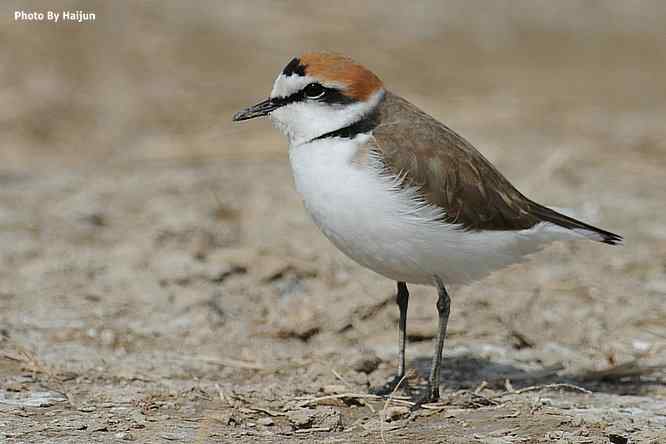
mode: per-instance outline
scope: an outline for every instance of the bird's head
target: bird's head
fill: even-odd
[[[233,120],[240,121],[270,115],[274,125],[286,135],[293,146],[306,142],[324,134],[347,126],[359,120],[377,105],[384,93],[383,83],[378,77],[366,68],[347,57],[335,53],[319,52],[309,52],[291,60],[276,78],[269,98],[234,115]]]

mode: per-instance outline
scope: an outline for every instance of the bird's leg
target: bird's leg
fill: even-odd
[[[404,377],[406,369],[405,360],[406,338],[406,327],[409,293],[405,282],[397,282],[397,293],[396,302],[399,308],[400,313],[399,326],[399,364],[397,377],[400,378]]]
[[[397,291],[396,302],[400,310],[399,329],[399,357],[398,374],[383,386],[371,390],[372,393],[379,395],[388,395],[395,389],[405,375],[406,368],[405,363],[406,333],[406,324],[409,294],[406,283],[404,282],[397,282]]]
[[[438,299],[436,305],[439,318],[439,323],[438,334],[432,361],[431,369],[427,391],[424,396],[417,401],[414,408],[418,408],[423,404],[439,400],[439,386],[441,362],[443,346],[446,335],[447,328],[450,310],[450,298],[442,281],[438,276],[434,276],[434,281],[438,291]]]
[[[437,286],[438,293],[437,308],[439,320],[438,336],[432,363],[431,371],[429,381],[429,389],[431,400],[435,401],[439,399],[439,387],[441,363],[443,347],[446,334],[450,311],[450,298],[446,289],[441,279],[436,275],[434,279]]]

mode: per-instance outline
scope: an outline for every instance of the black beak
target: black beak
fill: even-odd
[[[269,114],[274,110],[280,107],[282,104],[277,101],[268,99],[248,108],[237,113],[233,117],[233,121],[241,121],[255,118],[265,116]]]

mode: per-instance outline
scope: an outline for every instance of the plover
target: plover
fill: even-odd
[[[234,115],[232,120],[239,121],[270,115],[273,124],[288,137],[290,160],[296,187],[302,196],[307,210],[326,237],[345,254],[363,266],[397,282],[397,304],[399,308],[399,362],[397,375],[378,392],[390,392],[405,374],[406,321],[409,296],[407,283],[433,285],[438,291],[437,307],[439,326],[427,390],[421,403],[439,399],[440,366],[450,309],[450,298],[445,286],[470,282],[518,261],[553,241],[562,240],[589,239],[614,245],[622,241],[621,236],[590,225],[535,202],[522,194],[478,151],[467,140],[408,101],[386,89],[380,79],[365,67],[342,55],[324,52],[309,52],[291,60],[276,78],[269,98]]]

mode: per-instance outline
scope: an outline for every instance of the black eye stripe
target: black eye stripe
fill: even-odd
[[[318,100],[325,103],[332,104],[350,104],[358,101],[346,95],[338,89],[334,88],[326,88],[326,94]]]
[[[333,104],[348,104],[355,103],[356,100],[346,95],[337,88],[327,87],[320,85],[324,89],[324,94],[317,98],[308,98],[305,93],[305,89],[310,85],[309,83],[306,87],[286,97],[280,97],[272,99],[273,102],[282,106],[297,102],[308,100],[315,100],[322,103]]]

